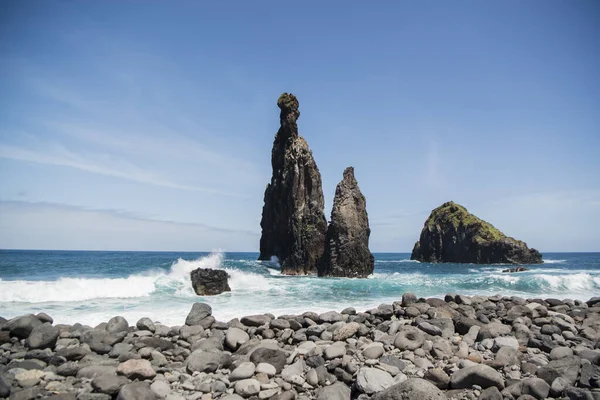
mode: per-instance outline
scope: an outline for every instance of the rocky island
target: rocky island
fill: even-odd
[[[261,223],[262,233],[260,241],[260,251],[259,260],[270,260],[273,256],[277,257],[283,274],[294,275],[316,274],[319,260],[324,252],[327,224],[324,212],[324,199],[320,172],[305,139],[298,134],[297,120],[300,115],[298,99],[292,94],[284,93],[278,99],[277,104],[280,109],[280,127],[274,139],[271,160],[273,175],[265,191]]]
[[[368,217],[366,209],[366,200],[359,188],[354,175],[354,167],[349,167],[344,171],[342,181],[337,185],[333,205],[330,223],[327,230],[325,251],[319,265],[318,276],[324,276],[364,278],[373,273],[374,267],[374,257],[369,250],[369,240],[370,232]]]
[[[9,320],[0,317],[0,398],[23,400],[46,398],[57,400],[239,400],[247,399],[295,400],[485,400],[600,399],[600,296],[587,301],[548,299],[526,299],[514,296],[469,296],[448,294],[443,298],[421,298],[406,292],[398,301],[361,312],[352,308],[318,313],[310,311],[295,315],[257,314],[220,322],[212,316],[213,309],[206,303],[194,303],[182,326],[166,326],[149,318],[141,318],[132,327],[125,318],[118,316],[96,326],[57,324],[45,313],[23,315]]]
[[[439,262],[489,264],[499,263],[518,264],[533,264],[542,263],[542,256],[537,250],[528,248],[526,243],[507,236],[490,224],[469,213],[465,207],[450,201],[433,210],[425,222],[418,241],[413,248],[411,259],[426,262]]]

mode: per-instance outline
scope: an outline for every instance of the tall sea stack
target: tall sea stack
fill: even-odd
[[[325,250],[323,257],[319,265],[318,276],[347,277],[366,277],[374,272],[374,258],[368,248],[370,231],[366,206],[366,200],[359,188],[354,175],[354,167],[349,167],[344,171],[342,181],[337,185],[333,205],[330,224],[327,231]]]
[[[433,210],[424,225],[419,240],[415,245],[410,259],[426,262],[441,262],[487,264],[498,263],[523,264],[531,264],[542,263],[542,256],[536,249],[528,248],[526,243],[507,236],[490,224],[469,213],[465,207],[450,201]]]
[[[272,178],[265,191],[261,224],[262,232],[260,243],[260,260],[270,260],[272,256],[276,256],[281,264],[281,273],[291,275],[316,274],[318,262],[324,251],[327,226],[324,210],[324,200],[320,173],[306,141],[298,133],[297,120],[300,114],[298,100],[293,94],[283,93],[276,102],[280,110],[280,127],[275,137],[272,152]]]

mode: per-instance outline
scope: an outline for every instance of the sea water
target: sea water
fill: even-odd
[[[341,310],[350,306],[362,311],[401,299],[403,292],[412,292],[421,297],[441,297],[451,292],[469,295],[515,295],[527,298],[565,298],[585,300],[600,295],[600,253],[545,253],[545,264],[527,266],[531,271],[515,273],[501,273],[510,265],[438,264],[413,262],[407,253],[375,254],[375,272],[367,279],[300,277],[281,275],[275,259],[270,262],[257,262],[258,253],[221,253],[43,251],[0,250],[0,316],[8,318],[27,313],[45,312],[53,317],[56,323],[81,323],[93,326],[116,315],[124,316],[132,325],[143,316],[170,326],[183,324],[193,302],[205,302],[211,305],[215,319],[225,321],[246,315],[268,312],[277,315],[316,311]],[[199,267],[223,269],[228,272],[231,291],[220,295],[201,297],[194,294],[189,275],[192,270]]]

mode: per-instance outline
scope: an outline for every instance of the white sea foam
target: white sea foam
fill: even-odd
[[[567,261],[565,260],[560,260],[548,259],[544,259],[543,262],[545,264],[554,264],[563,263]]]
[[[126,278],[104,279],[63,278],[53,281],[0,281],[0,302],[27,302],[31,303],[52,302],[74,302],[102,298],[130,298],[148,296],[156,289],[154,284],[156,277],[135,275]]]
[[[191,285],[190,272],[197,268],[204,268],[223,269],[230,275],[229,284],[232,290],[268,290],[270,285],[267,278],[259,274],[232,269],[222,267],[223,257],[222,252],[214,252],[209,255],[192,261],[180,259],[173,264],[168,272],[157,270],[124,278],[62,278],[52,281],[26,281],[20,280],[12,281],[0,280],[0,302],[24,302],[31,303],[54,302],[78,302],[96,299],[129,298],[147,297],[160,290],[173,290],[175,295],[186,297],[196,296]]]

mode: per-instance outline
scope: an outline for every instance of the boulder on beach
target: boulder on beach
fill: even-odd
[[[421,232],[419,241],[416,242],[411,255],[412,260],[436,263],[440,262],[486,264],[502,263],[513,264],[535,264],[542,263],[542,256],[537,250],[528,247],[526,243],[507,236],[490,224],[469,213],[465,207],[450,201],[433,210],[427,219]]]
[[[342,181],[337,185],[334,199],[330,225],[327,230],[325,250],[318,269],[318,276],[324,276],[364,278],[373,273],[374,267],[374,257],[369,249],[369,237],[371,232],[366,207],[366,200],[359,188],[354,175],[354,167],[347,167],[344,172]]]
[[[324,199],[320,172],[305,139],[298,134],[297,120],[300,115],[298,99],[292,94],[284,93],[278,99],[277,104],[280,109],[280,127],[274,139],[271,161],[272,167],[272,178],[265,191],[261,223],[262,233],[260,241],[260,253],[259,260],[270,260],[274,256],[278,258],[282,274],[295,275],[316,274],[318,262],[324,251],[327,226],[324,210]]]
[[[231,291],[228,281],[228,277],[227,271],[207,268],[198,268],[190,272],[191,281],[195,292],[198,295],[216,295],[225,292]]]

